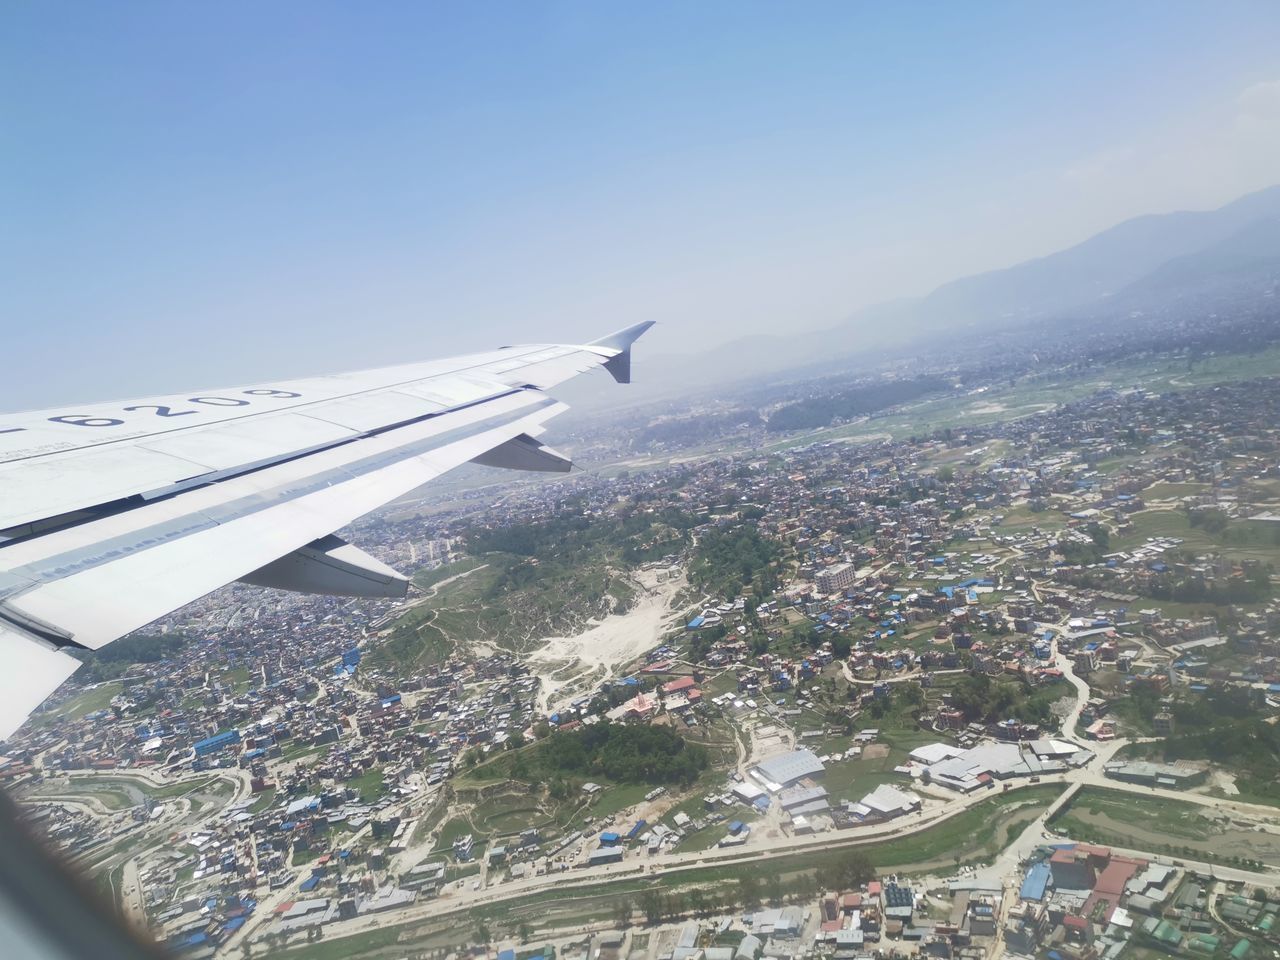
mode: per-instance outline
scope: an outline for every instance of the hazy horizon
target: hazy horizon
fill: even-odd
[[[162,392],[424,359],[525,340],[588,338],[645,318],[663,322],[644,343],[650,357],[760,333],[828,328],[869,304],[924,294],[946,281],[1056,252],[1135,215],[1215,207],[1275,183],[1280,164],[1280,60],[1269,42],[1280,22],[1275,4],[1144,4],[1056,9],[1011,5],[883,9],[821,4],[787,9],[750,4],[611,10],[573,4],[510,6],[501,17],[475,10],[389,6],[372,11],[328,5],[192,8],[75,6],[10,10],[2,48],[7,85],[5,346],[21,360],[0,389],[0,410]]]

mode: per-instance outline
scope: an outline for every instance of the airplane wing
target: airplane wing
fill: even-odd
[[[630,345],[653,324],[647,321],[585,345],[534,344],[439,361],[356,373],[175,396],[0,416],[0,651],[7,667],[0,675],[0,739],[8,736],[78,665],[68,648],[96,649],[234,580],[300,591],[358,596],[405,596],[407,579],[332,533],[450,469],[469,461],[518,469],[568,471],[570,461],[537,440],[547,420],[568,408],[543,392],[566,379],[603,365],[619,382],[630,382]]]

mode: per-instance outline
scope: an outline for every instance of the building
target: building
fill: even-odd
[[[825,768],[822,762],[812,751],[804,748],[787,753],[778,755],[762,761],[752,771],[753,775],[771,791],[776,793],[806,778],[812,777],[823,773]]]
[[[1105,765],[1104,772],[1107,777],[1125,782],[1171,789],[1183,789],[1203,782],[1207,776],[1207,769],[1205,765],[1182,761],[1171,764],[1143,761],[1113,761]]]
[[[922,802],[920,797],[913,793],[899,789],[890,784],[882,784],[851,807],[850,812],[859,820],[887,820],[902,816],[921,808]]]
[[[586,866],[596,866],[602,864],[622,862],[624,854],[624,848],[618,844],[613,846],[599,846],[588,854]]]
[[[195,757],[204,757],[219,752],[229,746],[240,742],[241,738],[239,731],[234,729],[221,732],[213,736],[199,741],[194,744]]]
[[[856,578],[856,567],[851,563],[837,563],[818,572],[815,579],[816,587],[819,593],[829,594],[842,590],[852,585]]]
[[[1049,861],[1053,883],[1056,888],[1071,890],[1092,890],[1096,879],[1096,870],[1088,851],[1080,848],[1065,848],[1055,850]]]

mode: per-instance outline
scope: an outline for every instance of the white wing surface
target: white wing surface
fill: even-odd
[[[0,738],[8,735],[77,667],[67,648],[96,649],[234,580],[310,592],[365,596],[404,596],[406,578],[334,536],[333,531],[469,460],[520,469],[568,470],[569,461],[536,440],[546,421],[567,408],[542,391],[601,365],[621,382],[630,382],[630,346],[652,323],[643,323],[586,345],[527,345],[446,360],[312,379],[0,417],[0,648],[8,667],[0,677]]]

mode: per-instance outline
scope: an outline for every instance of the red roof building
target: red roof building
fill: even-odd
[[[697,686],[693,677],[686,676],[678,678],[663,685],[661,690],[665,694],[671,694],[687,691]]]

